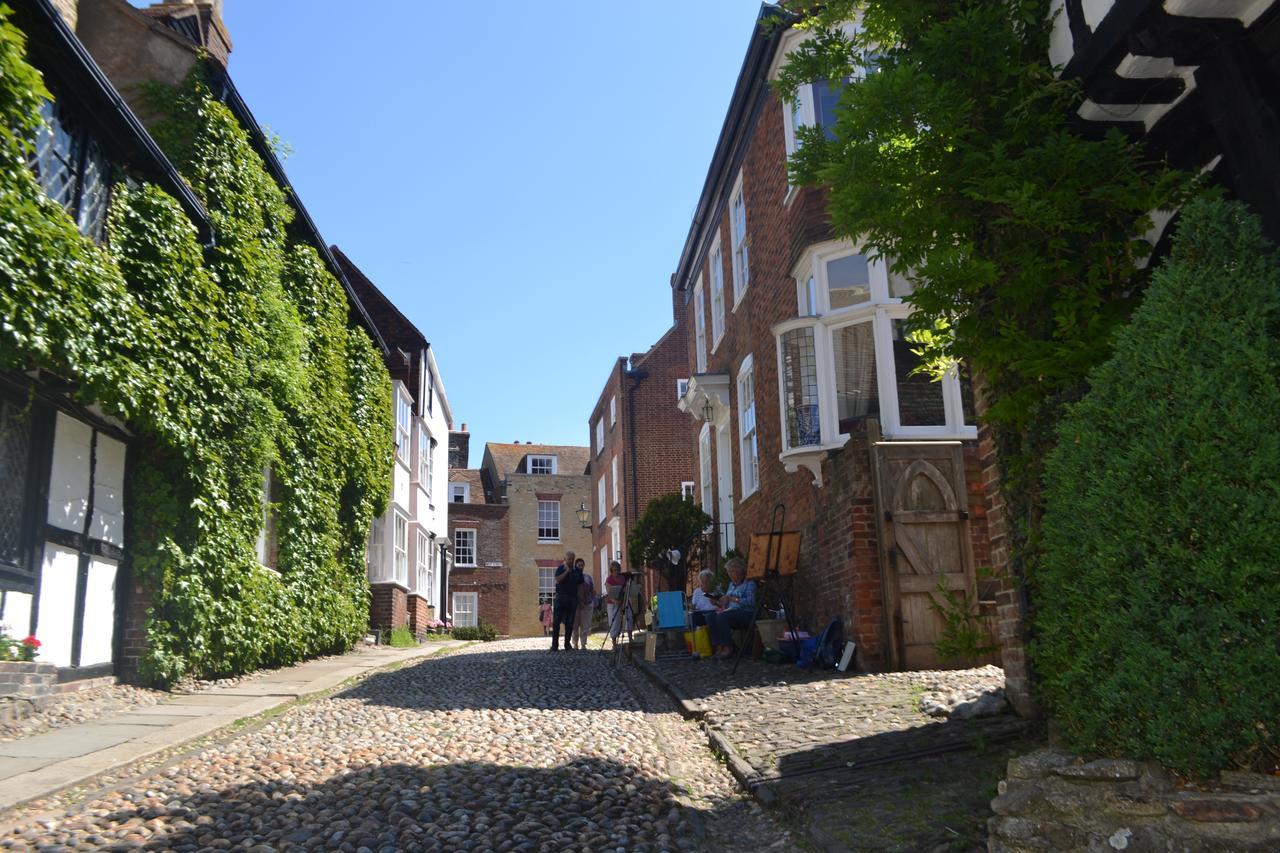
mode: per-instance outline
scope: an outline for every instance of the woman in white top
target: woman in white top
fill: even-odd
[[[706,623],[706,613],[716,611],[719,597],[711,592],[715,573],[708,569],[704,569],[698,574],[699,588],[694,590],[691,603],[692,609],[691,625],[696,628]]]

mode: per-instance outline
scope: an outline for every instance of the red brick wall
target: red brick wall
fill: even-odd
[[[449,522],[449,534],[451,538],[458,527],[477,530],[477,566],[473,568],[454,566],[450,572],[449,592],[477,592],[478,620],[495,626],[500,634],[510,634],[509,603],[508,505],[470,503],[450,505]]]
[[[376,630],[387,630],[408,624],[408,592],[403,588],[393,584],[374,584],[371,589],[370,616],[370,628]]]
[[[802,532],[800,571],[796,578],[796,605],[806,628],[816,632],[837,614],[844,620],[846,631],[858,641],[863,662],[874,669],[885,665],[887,627],[869,450],[866,435],[855,435],[822,465],[824,486],[816,486],[808,470],[788,474],[778,459],[782,444],[776,348],[771,326],[798,314],[793,268],[806,248],[831,237],[824,190],[799,189],[787,205],[783,104],[770,92],[758,117],[742,162],[743,186],[747,209],[751,280],[739,306],[733,308],[731,245],[727,211],[722,211],[719,226],[725,288],[725,333],[708,358],[708,372],[728,374],[730,381],[731,412],[729,433],[733,448],[734,517],[737,548],[746,551],[752,533],[769,531],[773,509],[780,502],[786,506],[786,528]],[[760,468],[760,489],[742,501],[736,374],[747,355],[752,355]],[[988,536],[988,499],[978,443],[967,442],[964,450],[974,559],[979,567],[993,562]],[[690,292],[701,270],[708,350],[713,344],[708,258],[704,256],[687,286]],[[691,469],[696,481],[699,422],[691,424],[685,438],[693,451]],[[694,363],[695,332],[692,319],[684,330],[689,363]],[[713,484],[718,478],[713,426],[711,463]],[[989,583],[981,590],[990,596],[995,592]]]
[[[408,625],[416,637],[422,637],[427,631],[426,624],[433,616],[432,609],[424,597],[416,594],[409,594],[407,600]]]
[[[145,625],[148,611],[153,605],[153,598],[149,589],[136,579],[130,579],[125,605],[121,639],[119,645],[119,657],[116,667],[116,675],[126,683],[140,683],[139,663],[147,648]]]

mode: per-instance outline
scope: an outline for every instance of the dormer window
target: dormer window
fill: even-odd
[[[556,474],[556,457],[549,455],[530,455],[528,458],[528,472],[532,475],[552,475]]]
[[[449,501],[452,503],[465,503],[469,502],[469,483],[455,483],[449,484]]]

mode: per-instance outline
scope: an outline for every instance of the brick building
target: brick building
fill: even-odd
[[[451,433],[451,469],[449,475],[449,534],[453,547],[455,562],[449,581],[450,611],[455,626],[468,626],[483,623],[495,626],[500,634],[510,635],[510,565],[508,561],[508,525],[509,505],[487,502],[481,469],[467,469],[465,423],[461,433]]]
[[[969,383],[959,370],[936,382],[911,373],[919,363],[901,329],[912,287],[850,241],[836,239],[828,222],[824,190],[789,185],[786,165],[799,125],[829,125],[836,94],[824,83],[802,86],[795,104],[784,103],[768,84],[806,33],[784,27],[755,28],[672,284],[675,302],[685,306],[691,378],[679,405],[696,423],[686,437],[694,451],[697,500],[716,521],[720,550],[748,550],[752,534],[768,532],[776,505],[785,507],[787,529],[801,532],[801,552],[794,593],[799,617],[812,632],[839,615],[867,668],[910,668],[938,665],[934,644],[942,623],[929,604],[939,588],[988,600],[995,590],[976,588],[975,567],[989,561],[984,484]],[[765,5],[759,21],[780,12]]]
[[[653,498],[676,491],[693,497],[695,456],[687,438],[691,423],[689,416],[674,407],[688,379],[688,338],[684,325],[685,313],[682,301],[675,308],[676,323],[647,352],[616,359],[590,418],[592,487],[590,502],[594,549],[587,562],[601,584],[611,558],[626,564],[627,538],[631,527]]]

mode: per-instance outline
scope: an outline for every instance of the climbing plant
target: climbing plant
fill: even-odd
[[[1055,77],[1047,46],[1053,20],[1048,0],[836,0],[820,3],[798,0],[786,4],[813,37],[793,51],[776,84],[788,102],[805,82],[846,79],[832,128],[801,128],[791,170],[793,182],[829,187],[829,210],[834,231],[864,244],[912,282],[914,344],[936,368],[966,359],[981,379],[1000,458],[1015,571],[1033,556],[1040,508],[1041,463],[1064,403],[1081,397],[1089,370],[1105,360],[1144,289],[1151,212],[1172,209],[1194,190],[1193,180],[1146,157],[1140,147],[1114,130],[1090,139],[1073,133],[1068,123],[1081,96],[1076,86]]]
[[[134,574],[151,594],[143,675],[164,684],[188,674],[224,675],[346,648],[366,629],[368,593],[363,554],[370,526],[389,494],[393,429],[389,378],[368,335],[348,323],[345,293],[311,246],[290,236],[291,209],[232,113],[212,96],[199,71],[183,87],[149,92],[165,116],[155,135],[208,210],[216,239],[205,248],[177,202],[156,186],[115,183],[104,247],[83,238],[62,208],[48,199],[25,163],[40,104],[49,94],[24,56],[24,38],[0,10],[0,271],[0,369],[45,368],[77,384],[76,396],[127,422],[137,435],[129,550]],[[258,544],[268,514],[274,518],[280,546],[274,570],[259,565]],[[266,471],[279,487],[264,504]]]

